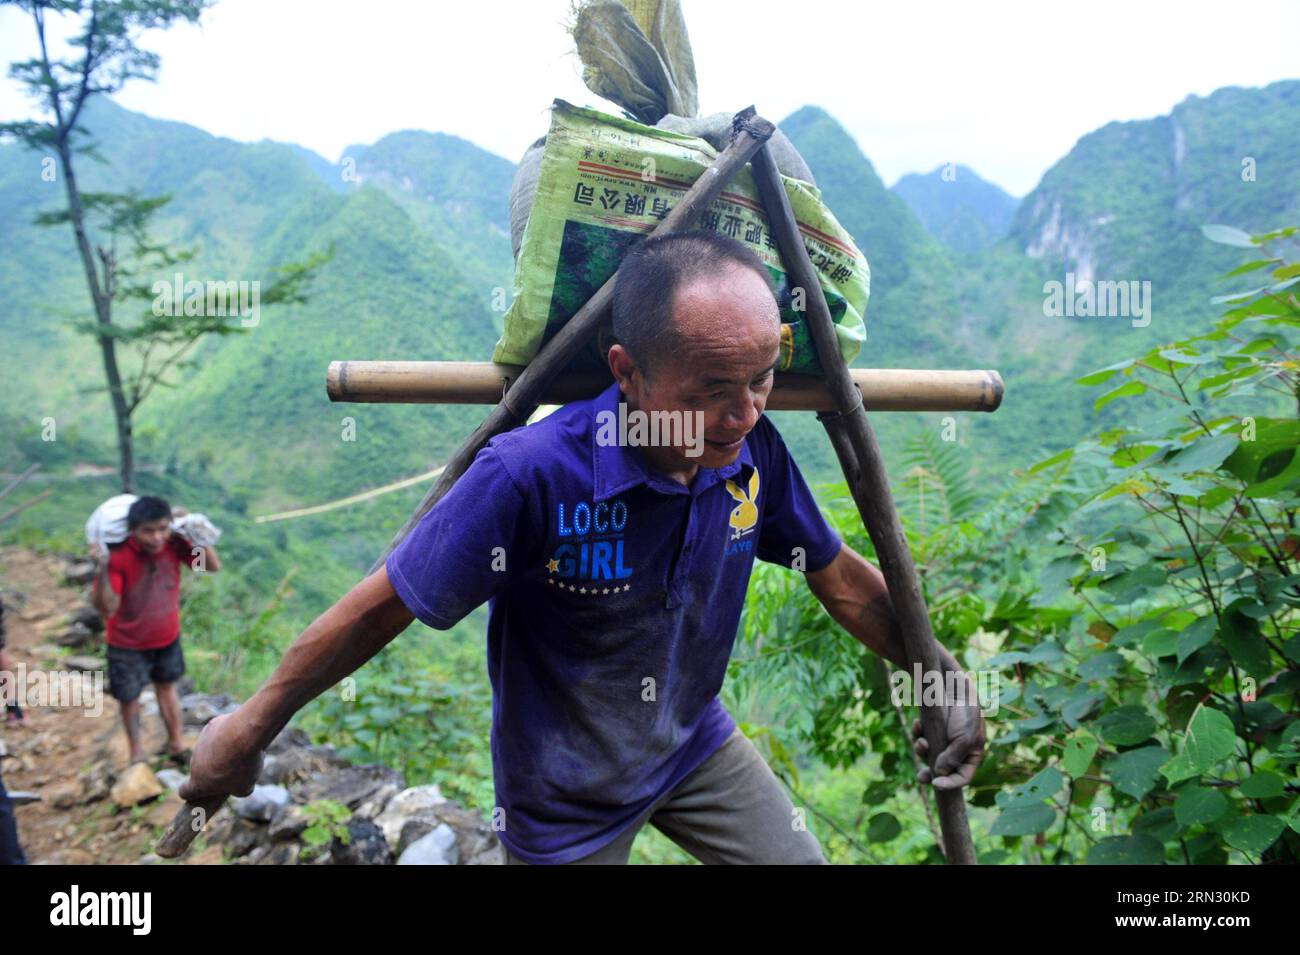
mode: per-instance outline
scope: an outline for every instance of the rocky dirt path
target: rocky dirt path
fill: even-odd
[[[443,797],[435,783],[409,786],[401,773],[383,765],[353,765],[327,745],[313,745],[302,730],[287,727],[268,749],[258,787],[246,798],[228,801],[182,859],[165,862],[152,853],[158,839],[182,803],[175,791],[185,777],[162,756],[132,767],[118,706],[105,690],[74,705],[24,705],[27,725],[0,724],[0,770],[8,791],[40,796],[15,808],[20,840],[29,862],[35,864],[405,864],[501,864],[500,842],[483,814]],[[95,616],[87,610],[88,566],[70,571],[67,558],[40,555],[23,548],[0,545],[0,595],[5,600],[9,658],[14,672],[103,672],[103,646]],[[186,745],[193,746],[205,721],[238,705],[228,697],[196,693],[188,674],[180,683]],[[150,687],[141,694],[143,747],[149,754],[165,747],[166,732]]]
[[[7,755],[0,763],[7,790],[39,793],[41,800],[17,806],[15,812],[24,851],[32,864],[126,864],[148,859],[157,836],[182,802],[172,789],[130,809],[110,797],[112,778],[127,769],[128,750],[116,703],[104,693],[99,706],[25,706],[26,726],[5,725],[0,732]],[[15,547],[0,547],[0,587],[7,605],[8,652],[15,671],[23,664],[28,672],[68,669],[52,640],[69,629],[71,616],[84,606],[83,588],[64,581],[64,560]],[[142,723],[143,742],[147,753],[162,747],[167,739],[161,717],[147,698]],[[221,847],[212,845],[185,858],[186,864],[221,862]],[[190,746],[197,738],[197,731],[187,726],[185,736]],[[119,790],[120,802],[126,803],[133,795]],[[162,770],[166,764],[159,758],[150,765]]]

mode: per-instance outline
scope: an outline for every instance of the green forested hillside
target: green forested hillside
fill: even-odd
[[[417,223],[455,255],[458,268],[476,288],[484,301],[490,301],[492,288],[510,289],[513,264],[509,240],[508,196],[515,165],[456,136],[412,130],[388,135],[369,147],[348,149],[344,159],[355,159],[358,181],[380,187],[403,206]],[[498,322],[504,310],[493,314]]]
[[[180,386],[146,403],[138,423],[144,466],[206,475],[228,496],[220,505],[250,516],[334,499],[437,466],[483,414],[482,408],[333,406],[323,392],[324,369],[331,359],[402,357],[468,359],[488,356],[500,325],[492,293],[511,284],[507,202],[513,164],[453,135],[406,130],[348,150],[338,166],[292,144],[243,144],[93,100],[86,121],[108,165],[81,161],[82,187],[173,193],[158,222],[163,237],[201,248],[192,274],[220,278],[268,278],[278,264],[333,245],[336,257],[321,270],[308,304],[269,310],[249,333],[206,343]],[[873,283],[861,366],[997,368],[1008,384],[1004,407],[994,415],[957,415],[956,441],[975,476],[1000,474],[1082,435],[1094,417],[1086,395],[1058,387],[1063,379],[1106,364],[1138,343],[1167,340],[1203,319],[1212,289],[1204,277],[1229,268],[1230,251],[1204,241],[1199,225],[1219,220],[1249,226],[1286,220],[1300,201],[1300,179],[1289,159],[1300,145],[1300,82],[1283,82],[1258,90],[1230,89],[1182,103],[1166,118],[1109,125],[1084,137],[1023,202],[1007,238],[975,255],[953,253],[881,179],[851,137],[822,109],[806,106],[780,122],[813,169],[825,199],[870,259]],[[0,257],[0,331],[8,399],[0,415],[0,444],[7,460],[43,459],[55,467],[112,463],[110,416],[102,394],[85,393],[102,380],[96,350],[66,324],[88,307],[84,284],[67,230],[34,228],[31,216],[64,202],[60,184],[42,181],[38,155],[0,145],[0,242],[19,253]],[[317,542],[358,570],[421,493],[416,487],[352,509],[281,525],[281,533]],[[1154,320],[1134,329],[1125,318],[1052,318],[1043,314],[1043,281],[1087,276],[1151,281]],[[806,415],[775,414],[812,481],[834,481],[838,470],[819,426]],[[922,431],[938,432],[945,415],[876,415],[876,426],[890,461]],[[35,439],[44,417],[55,417],[64,440],[51,445]],[[1256,160],[1255,182],[1240,178],[1244,157]],[[343,441],[345,417],[355,421],[355,440]]]
[[[173,193],[159,220],[162,237],[202,250],[190,273],[215,278],[268,278],[278,264],[333,245],[336,257],[321,270],[308,304],[268,310],[250,333],[205,343],[180,387],[152,399],[139,418],[143,466],[209,476],[229,497],[222,505],[247,516],[319,503],[434,467],[482,415],[484,408],[335,406],[324,397],[324,367],[335,358],[485,358],[500,328],[493,291],[511,285],[507,203],[513,164],[453,135],[406,130],[348,150],[339,166],[295,145],[239,143],[93,99],[85,121],[108,165],[81,161],[82,187]],[[780,123],[810,164],[827,201],[868,257],[873,271],[867,342],[857,363],[866,367],[996,367],[1008,383],[1004,407],[994,415],[958,415],[956,437],[974,475],[996,475],[1079,437],[1094,420],[1087,396],[1059,388],[1060,381],[1128,353],[1134,344],[1169,340],[1203,320],[1212,289],[1205,277],[1230,268],[1231,251],[1204,241],[1199,225],[1222,221],[1257,228],[1295,214],[1300,181],[1291,159],[1300,143],[1300,84],[1291,80],[1257,90],[1229,89],[1183,102],[1166,118],[1107,125],[1083,138],[1023,201],[1007,238],[975,255],[952,253],[881,180],[856,144],[825,110],[805,106]],[[54,467],[112,464],[110,417],[102,394],[87,393],[102,377],[91,342],[70,332],[66,317],[86,313],[87,296],[68,230],[35,228],[31,216],[64,202],[60,184],[42,181],[38,155],[0,145],[0,242],[15,253],[0,257],[0,325],[8,400],[0,414],[0,444],[7,460],[42,459]],[[1133,328],[1127,319],[1045,317],[1043,283],[1069,271],[1080,277],[1150,280],[1154,318],[1147,328]],[[361,568],[420,492],[412,489],[352,510],[284,525],[283,533],[322,540],[353,568]],[[818,425],[805,415],[775,415],[813,482],[834,480],[838,471]],[[922,431],[938,431],[945,415],[876,415],[876,427],[890,461]],[[57,420],[63,440],[53,445],[35,440],[44,417]],[[1242,159],[1255,160],[1255,181],[1241,179]],[[347,417],[356,422],[355,441],[342,440]]]
[[[1082,138],[1073,150],[1045,174],[1039,186],[1023,201],[1012,228],[1011,244],[1048,267],[1105,277],[1150,279],[1159,298],[1154,322],[1145,332],[1170,339],[1186,331],[1188,321],[1199,323],[1203,314],[1194,307],[1220,291],[1211,278],[1232,261],[1231,252],[1203,240],[1200,225],[1223,222],[1264,231],[1267,223],[1292,219],[1300,205],[1300,170],[1294,159],[1300,140],[1300,81],[1283,81],[1261,89],[1226,88],[1204,98],[1190,97],[1159,119],[1108,124]]]
[[[927,174],[911,173],[901,177],[891,189],[904,200],[930,233],[959,255],[978,253],[1006,235],[1017,207],[1017,200],[964,165],[954,163],[951,168],[941,165]]]
[[[1215,280],[1238,262],[1232,249],[1206,241],[1200,226],[1224,222],[1260,232],[1295,219],[1300,199],[1300,169],[1292,159],[1300,145],[1300,81],[1282,81],[1261,89],[1230,88],[1184,101],[1166,118],[1110,124],[1084,137],[1022,201],[1008,237],[978,255],[953,260],[896,195],[889,194],[855,144],[823,111],[806,107],[781,123],[809,162],[826,199],[869,257],[872,267],[872,297],[868,312],[868,340],[858,364],[903,367],[991,367],[1000,371],[1008,387],[1003,408],[992,416],[960,416],[957,440],[976,475],[1002,473],[1032,459],[1032,451],[1064,448],[1093,427],[1113,423],[1119,413],[1113,406],[1094,414],[1087,392],[1061,387],[1062,381],[1205,327],[1215,313],[1209,298],[1225,291]],[[1136,328],[1127,317],[1060,317],[1044,315],[1044,281],[1065,282],[1069,271],[1079,279],[1151,282],[1151,324]],[[941,415],[879,416],[876,423],[890,452],[919,428],[937,429]],[[1242,159],[1256,159],[1257,180],[1242,181]]]

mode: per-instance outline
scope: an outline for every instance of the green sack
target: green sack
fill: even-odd
[[[513,297],[492,361],[524,366],[616,271],[622,256],[656,227],[719,153],[704,140],[555,100],[535,194],[516,262]],[[869,265],[861,252],[820,199],[820,190],[807,182],[782,176],[786,191],[835,323],[841,354],[852,363],[865,339],[864,315],[869,293]],[[712,229],[746,243],[766,263],[777,287],[782,321],[780,371],[819,375],[822,369],[802,314],[791,309],[785,271],[763,212],[749,167],[744,167],[691,227]],[[569,372],[607,369],[605,355],[612,340],[608,324],[568,367]]]

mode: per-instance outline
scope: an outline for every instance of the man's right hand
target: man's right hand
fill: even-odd
[[[281,662],[256,693],[231,714],[216,717],[206,725],[195,746],[190,763],[190,779],[177,791],[190,803],[229,795],[242,796],[250,794],[261,772],[264,749],[302,706],[359,668],[410,625],[415,618],[392,587],[384,567],[365,578],[308,626],[285,652]]]
[[[260,750],[249,751],[238,733],[238,711],[213,718],[202,730],[191,756],[189,777],[178,790],[178,795],[188,802],[197,802],[203,799],[223,795],[244,796],[251,793],[261,773],[265,754]]]

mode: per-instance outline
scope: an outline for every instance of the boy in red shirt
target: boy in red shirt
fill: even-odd
[[[130,748],[130,763],[145,759],[140,742],[140,706],[138,697],[146,682],[152,682],[168,735],[167,752],[184,765],[188,753],[182,735],[181,709],[176,684],[185,671],[180,641],[179,602],[181,565],[188,565],[198,571],[219,572],[221,564],[214,546],[198,547],[171,531],[172,509],[162,497],[144,496],[132,503],[127,518],[128,538],[107,553],[96,551],[98,566],[92,590],[92,602],[106,622],[107,664],[110,695],[119,701]]]

